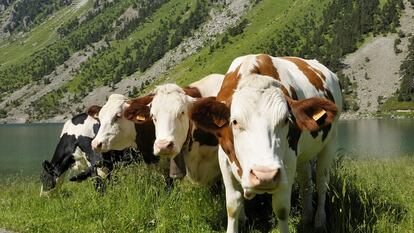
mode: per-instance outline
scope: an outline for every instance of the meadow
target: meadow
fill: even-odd
[[[186,181],[175,181],[173,189],[166,188],[164,178],[160,169],[137,163],[114,171],[112,182],[108,185],[105,195],[95,192],[91,180],[81,183],[65,183],[59,193],[48,199],[39,197],[40,186],[39,177],[12,176],[1,180],[0,203],[0,227],[17,232],[225,232],[226,220],[224,189],[221,185],[213,189],[195,186]],[[414,160],[413,155],[397,159],[356,160],[342,159],[336,162],[334,171],[331,176],[331,181],[327,206],[328,231],[333,233],[352,232],[414,232]],[[244,227],[243,232],[278,232],[276,220],[269,215],[263,214],[270,212],[263,202],[265,198],[254,205],[250,204],[245,208],[250,209],[250,219]],[[313,232],[308,229],[302,230],[299,217],[301,209],[296,185],[293,193],[290,223],[291,232]]]

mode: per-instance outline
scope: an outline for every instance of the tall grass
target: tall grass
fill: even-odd
[[[215,189],[194,186],[185,181],[175,181],[173,190],[166,188],[164,178],[158,170],[143,164],[135,164],[115,171],[105,194],[100,194],[94,191],[92,181],[80,183],[65,183],[57,195],[49,199],[39,198],[39,184],[37,177],[10,177],[0,182],[0,227],[20,232],[225,232],[226,218],[224,191],[222,185]],[[391,160],[345,160],[339,163],[332,175],[327,204],[328,231],[340,233],[345,232],[414,232],[414,157]],[[269,197],[262,198],[246,205],[250,219],[244,227],[242,232],[278,232],[276,221],[267,207]],[[296,187],[293,194],[293,204],[290,221],[291,232],[303,232],[299,224],[301,209]]]

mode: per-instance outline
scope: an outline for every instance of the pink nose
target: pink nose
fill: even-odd
[[[275,188],[279,182],[280,178],[280,169],[278,168],[271,168],[258,166],[252,168],[249,174],[249,179],[250,183],[252,186],[252,188],[269,189]]]
[[[163,140],[157,140],[154,144],[155,149],[159,151],[158,152],[157,154],[171,154],[173,151],[174,147],[174,143],[173,141]]]
[[[102,142],[100,142],[93,140],[92,142],[92,146],[93,150],[98,151],[100,151],[102,148]]]

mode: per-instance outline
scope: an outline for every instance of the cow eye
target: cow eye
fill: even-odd
[[[232,123],[234,126],[237,126],[238,124],[237,120],[233,120]]]

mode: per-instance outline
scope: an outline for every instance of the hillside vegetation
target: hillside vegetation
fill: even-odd
[[[61,83],[35,99],[19,111],[32,121],[50,118],[59,115],[70,115],[85,108],[83,101],[88,94],[101,87],[108,87],[104,92],[117,92],[117,84],[126,79],[138,79],[168,52],[175,49],[210,19],[211,10],[219,10],[227,6],[222,1],[170,0],[123,0],[105,1],[91,0],[85,10],[63,17],[53,28],[49,27],[52,37],[44,41],[44,46],[14,55],[11,52],[13,48],[20,48],[15,41],[0,48],[0,52],[9,49],[11,57],[0,68],[0,100],[6,100],[0,113],[0,118],[9,117],[8,113],[28,97],[24,92],[34,85],[42,86],[50,83],[50,73],[59,78],[56,67],[63,65],[70,77],[63,78]],[[402,0],[383,0],[283,1],[262,0],[254,1],[247,13],[239,22],[220,35],[204,44],[197,52],[175,66],[167,68],[167,74],[160,73],[153,83],[146,81],[134,86],[130,86],[122,93],[132,97],[144,92],[148,92],[155,84],[167,81],[174,81],[182,85],[186,85],[211,73],[224,73],[233,59],[243,54],[256,53],[266,53],[276,56],[297,56],[319,60],[338,74],[345,94],[345,110],[354,110],[358,108],[355,99],[355,84],[340,72],[343,67],[342,60],[345,55],[355,51],[369,36],[394,32],[399,25],[399,18],[404,5]],[[32,39],[36,31],[44,25],[52,26],[53,17],[49,17],[44,24],[39,25],[26,34],[28,41]],[[86,60],[79,63],[76,68],[66,65],[67,60],[83,54]],[[8,100],[12,93],[23,92]],[[23,42],[22,47],[31,46]],[[36,33],[43,36],[49,33]]]

